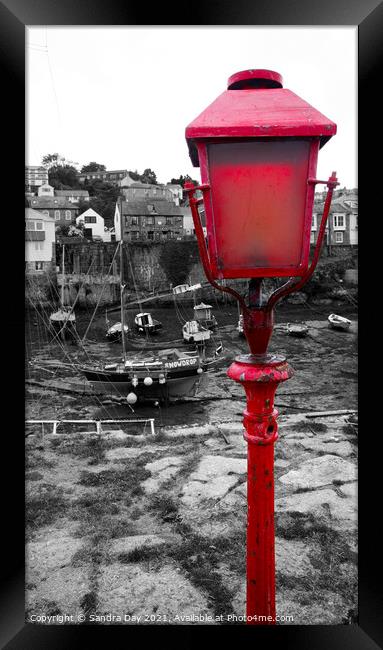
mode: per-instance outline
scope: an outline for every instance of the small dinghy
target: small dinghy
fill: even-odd
[[[110,341],[114,342],[121,341],[121,333],[122,327],[121,322],[116,322],[115,324],[108,328],[106,334],[106,338]],[[126,336],[127,336],[129,331],[129,327],[126,325],[124,325],[124,331]]]
[[[135,316],[134,323],[136,329],[140,334],[153,333],[157,331],[162,328],[162,323],[152,318],[151,313],[140,313]]]
[[[198,343],[202,341],[209,340],[211,336],[211,330],[204,328],[197,320],[193,320],[185,323],[182,329],[183,339],[189,343]]]
[[[339,330],[344,331],[348,331],[352,323],[352,321],[348,319],[335,314],[329,314],[328,319],[329,327]]]
[[[306,337],[308,334],[309,330],[308,326],[302,323],[301,324],[297,323],[288,323],[287,326],[287,333],[291,336],[292,336],[300,338]]]

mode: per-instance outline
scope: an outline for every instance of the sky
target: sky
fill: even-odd
[[[143,170],[148,167],[155,171],[160,183],[187,174],[200,181],[199,170],[191,165],[185,138],[185,127],[227,88],[227,80],[233,73],[250,68],[270,69],[282,74],[284,87],[291,90],[337,124],[338,132],[319,152],[317,178],[326,180],[334,169],[342,187],[357,188],[357,27],[200,27],[127,27],[40,26],[26,28],[26,133],[26,164],[38,165],[45,154],[57,152],[81,166],[93,160],[111,169]]]

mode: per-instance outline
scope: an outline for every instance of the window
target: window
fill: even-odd
[[[316,231],[317,229],[317,214],[313,212],[312,219],[311,231]]]
[[[43,270],[43,262],[41,261],[36,261],[35,264],[35,269],[38,270]]]
[[[41,221],[36,221],[36,230],[38,230],[42,231],[43,229],[43,222]]]
[[[54,212],[54,216],[55,220],[60,220],[60,212],[59,210],[55,210]]]
[[[35,250],[43,250],[43,242],[35,242]]]
[[[155,222],[154,217],[147,217],[146,220],[146,225],[154,225]]]
[[[310,244],[314,244],[315,242],[315,233],[312,231],[310,234]]]
[[[71,214],[70,210],[65,210],[65,220],[71,220]]]
[[[167,225],[172,224],[172,217],[166,217],[166,223]]]
[[[334,214],[333,217],[333,223],[334,229],[343,230],[345,229],[345,215],[343,214]]]
[[[35,229],[35,222],[33,221],[27,221],[26,224],[26,230],[29,231],[34,231]]]
[[[335,233],[335,239],[336,243],[343,243],[343,233],[342,231],[338,231],[336,232]]]
[[[94,216],[86,216],[85,219],[85,223],[95,223],[97,222],[97,218]]]
[[[148,240],[154,240],[154,231],[148,231],[147,236]]]
[[[131,222],[130,220],[131,225],[138,225],[138,217],[131,217]]]
[[[138,240],[139,236],[139,232],[137,231],[132,231],[130,234],[131,241],[132,240]]]
[[[41,212],[47,216],[49,216],[49,211],[48,210],[44,210]]]

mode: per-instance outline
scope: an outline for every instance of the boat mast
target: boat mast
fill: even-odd
[[[120,299],[121,321],[121,334],[123,357],[124,362],[126,355],[125,334],[125,326],[124,303],[124,290],[125,286],[123,283],[123,238],[122,215],[122,200],[120,200]]]
[[[63,244],[62,255],[62,276],[61,295],[61,303],[63,309],[64,307],[64,286],[65,262],[65,244]]]

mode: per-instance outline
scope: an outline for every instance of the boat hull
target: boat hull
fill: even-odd
[[[161,384],[155,379],[149,387],[142,382],[140,382],[134,387],[130,373],[121,373],[102,371],[97,371],[84,369],[83,373],[96,392],[123,397],[125,397],[130,393],[134,393],[137,397],[139,401],[170,401],[186,397],[194,396],[200,382],[201,376],[194,371],[180,375],[167,376],[166,383]]]

